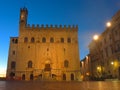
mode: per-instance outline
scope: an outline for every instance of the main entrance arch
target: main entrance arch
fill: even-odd
[[[51,60],[49,59],[45,61],[44,68],[43,79],[48,80],[50,80],[52,78],[51,71]]]

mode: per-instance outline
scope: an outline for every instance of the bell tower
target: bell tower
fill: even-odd
[[[26,7],[22,8],[20,10],[20,20],[19,21],[20,27],[25,27],[27,23],[27,21],[28,11]]]

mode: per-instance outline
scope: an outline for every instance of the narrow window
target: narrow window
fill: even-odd
[[[12,54],[15,55],[15,51],[13,49]]]
[[[44,36],[42,39],[43,44],[44,43],[46,42],[46,38]]]
[[[33,80],[34,79],[33,74],[30,74],[30,80]]]
[[[31,43],[34,43],[35,41],[34,37],[31,38]]]
[[[14,39],[12,39],[12,43],[14,43]]]
[[[15,42],[16,45],[18,43],[18,39],[16,39]]]
[[[28,42],[28,38],[26,36],[24,39],[25,44],[26,43]]]
[[[11,63],[11,69],[15,69],[16,67],[16,63],[17,62],[13,61]]]
[[[51,69],[50,64],[45,64],[45,69],[43,70],[47,71],[51,71]]]
[[[63,74],[63,80],[66,80],[66,74]]]
[[[66,67],[66,69],[69,65],[69,64],[68,60],[65,60],[64,63],[64,67]]]
[[[69,43],[71,43],[71,38],[68,38],[67,41]]]
[[[34,43],[35,42],[35,38],[33,36],[31,39],[31,43]]]
[[[28,68],[32,68],[32,61],[28,61]]]
[[[71,74],[71,80],[74,80],[74,74]]]
[[[54,42],[54,38],[52,36],[50,39],[51,44],[52,43]]]
[[[22,75],[22,80],[25,80],[25,74]]]
[[[64,43],[64,38],[61,38],[61,43]]]

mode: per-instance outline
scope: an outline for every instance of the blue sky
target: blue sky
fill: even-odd
[[[6,69],[7,65],[8,55],[9,45],[9,41],[11,36],[15,37],[18,36],[19,26],[19,20],[20,8],[25,6],[27,7],[29,12],[28,19],[28,23],[31,24],[46,24],[51,25],[49,24],[57,25],[61,25],[59,24],[66,25],[76,25],[76,23],[79,27],[79,34],[78,32],[79,37],[80,59],[82,59],[89,53],[88,46],[91,40],[92,40],[92,36],[97,33],[99,34],[105,30],[105,23],[110,20],[113,15],[120,9],[120,0],[0,0],[0,44],[0,72],[2,69]]]

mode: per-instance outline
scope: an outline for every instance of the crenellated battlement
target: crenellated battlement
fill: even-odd
[[[53,28],[64,29],[78,29],[78,25],[51,25],[45,24],[47,25],[42,24],[40,25],[38,24],[34,25],[36,24],[29,25],[31,24],[27,24],[26,27],[27,28],[35,29],[38,28],[51,28],[55,29]]]
[[[20,8],[20,11],[28,11],[26,7],[22,8]]]

